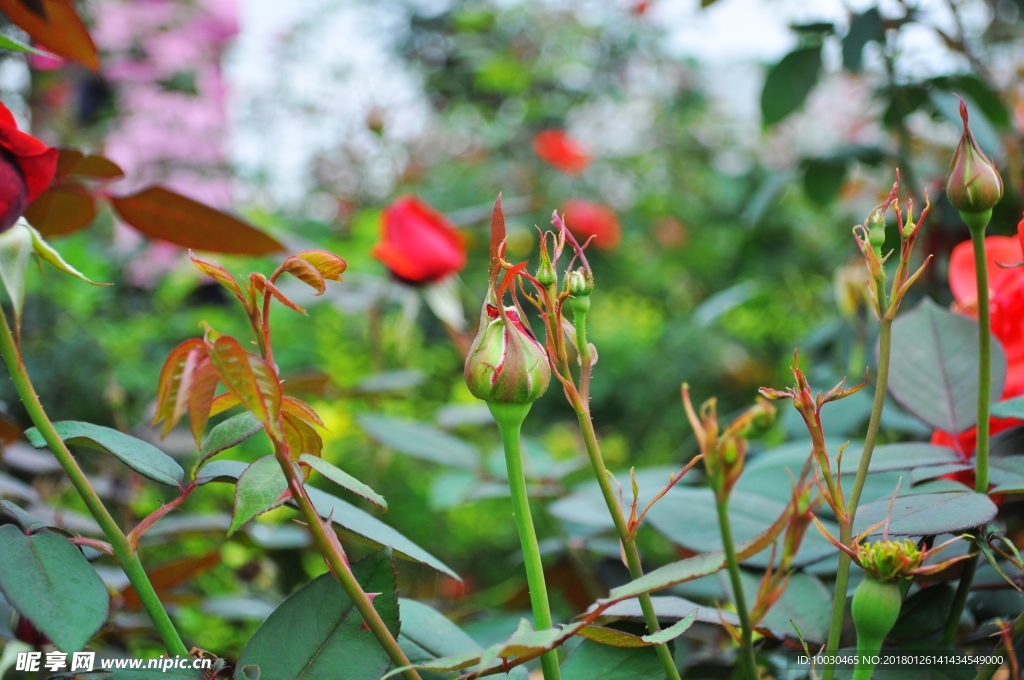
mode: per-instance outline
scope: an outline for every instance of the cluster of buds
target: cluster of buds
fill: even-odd
[[[762,396],[770,400],[791,399],[796,409],[804,421],[811,438],[813,460],[817,462],[819,471],[819,488],[824,481],[822,493],[836,517],[845,520],[846,516],[845,502],[841,484],[840,469],[833,475],[821,420],[821,409],[825,404],[842,399],[859,391],[868,383],[866,375],[864,382],[852,387],[844,387],[845,380],[825,392],[820,392],[815,395],[805,375],[799,366],[798,354],[794,353],[794,364],[791,368],[795,381],[794,386],[783,390],[762,387],[759,391]],[[841,465],[842,449],[837,457],[837,469]]]
[[[742,414],[722,431],[719,427],[715,399],[709,399],[702,404],[698,413],[692,405],[688,385],[684,384],[682,388],[682,397],[687,416],[694,431],[702,454],[709,483],[719,500],[727,499],[742,472],[747,450],[747,439],[769,429],[774,422],[776,411],[773,405],[766,399],[758,398],[757,403]]]
[[[900,177],[897,169],[896,179],[887,198],[871,212],[864,223],[853,228],[854,237],[861,251],[868,273],[867,286],[876,316],[880,319],[894,319],[899,305],[909,288],[923,272],[931,256],[911,275],[910,270],[910,261],[915,243],[922,224],[930,209],[927,193],[925,207],[916,223],[913,216],[913,199],[908,200],[906,221],[897,199]],[[894,209],[900,241],[899,258],[890,293],[886,292],[886,281],[885,264],[892,253],[882,253],[886,230],[886,213],[890,207]]]

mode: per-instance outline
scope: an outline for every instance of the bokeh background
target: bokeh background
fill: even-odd
[[[967,98],[978,141],[1004,170],[1006,192],[989,233],[1013,234],[1020,214],[1024,5],[1017,0],[853,1],[744,0],[478,1],[90,0],[79,5],[102,56],[98,73],[70,63],[4,52],[0,57],[0,99],[47,143],[100,151],[126,169],[118,194],[156,182],[248,220],[292,248],[325,247],[348,259],[345,282],[318,301],[302,298],[310,317],[276,313],[276,357],[293,389],[315,404],[329,427],[323,456],[367,482],[390,500],[387,521],[465,576],[462,586],[410,565],[400,573],[403,594],[434,601],[484,642],[509,632],[527,605],[497,439],[485,409],[466,390],[454,332],[471,332],[485,292],[489,206],[502,191],[508,215],[510,257],[535,261],[539,227],[572,199],[603,205],[605,242],[590,248],[597,283],[589,332],[600,354],[593,385],[594,418],[610,468],[678,467],[697,451],[678,398],[684,380],[699,400],[715,394],[725,416],[749,405],[760,385],[786,385],[793,349],[799,348],[816,387],[861,374],[873,360],[875,325],[865,305],[852,227],[885,197],[900,166],[906,195],[934,204],[920,249],[936,256],[916,293],[949,305],[948,252],[969,235],[941,193],[947,164],[959,135],[956,93]],[[200,332],[200,321],[244,337],[246,320],[222,289],[201,277],[178,246],[145,239],[104,210],[87,229],[52,239],[67,260],[112,288],[88,288],[50,274],[32,279],[22,335],[29,368],[54,419],[90,420],[148,436],[158,371],[169,349]],[[225,542],[219,520],[231,509],[231,489],[210,487],[188,501],[178,531],[148,547],[147,565],[189,557],[165,590],[187,638],[230,659],[280,598],[326,568],[280,510],[261,517],[256,528]],[[445,214],[465,237],[468,265],[445,284],[413,285],[395,279],[373,255],[385,206],[412,193]],[[536,496],[542,502],[589,478],[573,412],[553,387],[527,420]],[[576,569],[581,551],[591,557],[601,583],[624,580],[615,547],[538,513],[561,617],[593,601]],[[8,447],[4,473],[74,513],[83,511],[65,481],[22,449]],[[162,493],[99,459],[93,472],[125,518],[157,508]],[[565,130],[591,157],[584,170],[568,174],[537,157],[533,138],[544,130]],[[830,423],[833,435],[855,437],[866,427],[868,397],[846,401]],[[890,441],[931,435],[892,405],[884,436]],[[673,560],[681,550],[651,530],[640,539],[651,563]],[[214,258],[234,272],[272,271],[274,258]],[[28,422],[8,382],[0,386],[6,418],[23,427]],[[195,453],[186,433],[174,433],[159,445],[187,461]],[[767,443],[800,433],[795,413],[785,416]],[[247,461],[266,454],[266,442],[256,437],[234,453]],[[118,620],[128,630],[137,614],[127,608]],[[141,635],[126,643],[142,649],[154,643]],[[426,452],[408,442],[436,436]],[[427,429],[401,431],[410,420]]]

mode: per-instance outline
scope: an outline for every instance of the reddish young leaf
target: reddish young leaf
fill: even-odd
[[[24,215],[31,225],[46,237],[70,234],[78,231],[90,225],[97,215],[95,198],[88,188],[75,180],[63,179],[47,189],[26,208]]]
[[[270,292],[272,296],[291,309],[300,313],[306,314],[306,310],[293,302],[281,293],[263,274],[254,272],[250,277],[251,284],[256,291],[261,295],[266,291]]]
[[[23,432],[21,428],[14,422],[5,416],[0,415],[0,440],[4,445],[8,445],[20,439]]]
[[[280,383],[274,370],[260,358],[245,351],[238,341],[229,336],[215,336],[212,332],[206,342],[211,360],[220,380],[239,401],[263,423],[268,433],[275,439],[280,440],[282,436],[280,418],[282,394]]]
[[[307,261],[296,256],[290,256],[283,261],[276,274],[286,272],[291,274],[317,291],[316,295],[322,295],[326,290],[326,283],[323,276],[316,267]]]
[[[165,596],[167,592],[185,583],[198,574],[215,566],[220,563],[220,554],[218,550],[206,555],[197,557],[189,557],[173,560],[147,570],[150,581],[159,595]],[[142,608],[142,604],[133,587],[129,584],[121,591],[120,595],[126,609],[133,610],[138,610]]]
[[[190,420],[190,428],[197,446],[201,446],[203,435],[211,413],[211,408],[218,382],[218,375],[210,360],[204,357],[195,370],[192,377],[192,382],[188,397],[188,408]]]
[[[158,380],[157,395],[157,404],[152,425],[164,421],[161,436],[165,436],[177,423],[180,418],[180,414],[175,418],[176,409],[183,376],[190,355],[197,351],[205,353],[206,349],[202,340],[196,339],[189,339],[177,346],[168,356],[162,369]]]
[[[283,410],[310,424],[326,429],[325,425],[314,409],[307,403],[297,398],[290,396],[283,397]]]
[[[236,218],[160,186],[152,186],[130,196],[111,198],[111,203],[122,220],[147,236],[185,247],[206,251],[236,254],[262,255],[280,251],[284,249],[280,243],[265,233]]]
[[[215,280],[230,291],[248,310],[247,300],[237,282],[231,274],[221,266],[206,262],[197,258],[190,252],[189,254],[190,258],[196,267],[205,274]]]
[[[95,45],[84,24],[71,3],[66,0],[36,0],[32,3],[27,3],[20,0],[0,0],[0,8],[10,21],[26,31],[33,40],[57,55],[79,62],[93,71],[98,71],[99,61]]]
[[[314,266],[324,279],[338,282],[342,281],[341,275],[347,268],[347,264],[344,259],[332,253],[322,250],[307,250],[299,253],[293,257],[305,261]]]
[[[308,424],[296,416],[286,412],[282,418],[282,425],[290,456],[294,460],[298,460],[302,454],[309,454],[319,458],[321,456],[323,444],[322,439],[316,431]]]
[[[212,402],[209,415],[212,417],[220,414],[241,404],[241,402],[236,395],[230,392],[227,392],[215,397]]]
[[[60,178],[70,175],[98,181],[108,181],[124,177],[124,171],[113,161],[103,156],[95,154],[86,154],[78,150],[70,148],[59,148],[56,177]]]

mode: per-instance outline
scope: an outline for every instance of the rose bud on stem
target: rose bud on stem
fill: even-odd
[[[975,453],[975,492],[985,494],[989,492],[989,460],[991,361],[991,331],[988,268],[985,245],[985,231],[991,218],[992,209],[1003,196],[1003,186],[1000,174],[978,145],[969,126],[967,106],[961,98],[960,107],[963,130],[952,159],[946,183],[947,198],[959,211],[971,234],[975,262],[977,293],[979,352],[977,416],[977,443]],[[979,553],[975,552],[964,567],[942,638],[943,645],[952,643],[977,568]]]
[[[526,264],[512,265],[505,260],[505,226],[499,195],[492,214],[491,262],[489,272],[489,290],[481,312],[479,331],[466,359],[464,376],[471,393],[486,402],[498,425],[503,444],[515,519],[523,552],[530,598],[537,630],[553,628],[543,566],[530,508],[523,468],[520,433],[522,424],[534,401],[546,391],[551,378],[546,351],[533,334],[516,296],[515,282]],[[544,680],[558,680],[560,676],[557,651],[552,650],[541,656]],[[506,308],[504,301],[507,294],[512,298],[513,305]]]
[[[590,411],[589,393],[592,370],[598,359],[596,348],[587,340],[586,323],[594,281],[593,272],[584,252],[593,237],[581,246],[556,211],[551,217],[555,230],[541,233],[539,265],[535,277],[524,271],[519,276],[531,283],[534,293],[527,292],[520,281],[521,294],[540,312],[545,328],[545,347],[551,373],[561,384],[567,400],[575,411],[590,463],[620,541],[623,560],[634,580],[644,574],[635,540],[638,526],[647,510],[672,487],[696,461],[692,461],[679,473],[672,476],[667,484],[642,513],[637,514],[635,504],[627,518],[614,489],[601,452]],[[664,642],[654,646],[668,680],[679,680],[680,676],[670,649]],[[643,594],[638,599],[648,631],[653,634],[661,629],[650,595]],[[556,266],[568,246],[571,250],[572,256],[560,288]],[[579,368],[578,378],[572,374],[569,359],[569,345],[576,349]],[[565,317],[566,306],[573,314],[572,324]],[[495,232],[492,231],[492,250],[495,246]],[[581,265],[574,269],[577,260]]]

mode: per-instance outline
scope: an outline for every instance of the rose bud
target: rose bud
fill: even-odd
[[[591,158],[577,141],[571,138],[563,130],[548,130],[537,134],[534,139],[533,146],[536,155],[543,161],[568,175],[578,175],[589,165]]]
[[[951,204],[963,213],[986,213],[998,203],[1003,194],[1003,185],[999,172],[977,144],[968,124],[968,112],[965,104],[961,99],[960,114],[963,121],[963,132],[953,156],[948,174],[946,188],[948,198]]]
[[[621,228],[616,214],[607,206],[578,199],[572,199],[564,203],[561,209],[566,227],[582,242],[592,237],[594,246],[602,250],[613,250],[618,246],[621,240]]]
[[[398,199],[383,211],[381,221],[381,241],[373,248],[373,254],[399,280],[415,285],[422,285],[438,281],[460,271],[466,265],[466,252],[462,236],[445,216],[415,196],[406,196]]]
[[[0,103],[0,233],[13,226],[28,205],[47,189],[55,175],[58,152],[37,139],[18,130],[14,117],[4,105]]]
[[[516,307],[499,308],[487,302],[481,312],[480,329],[467,357],[464,374],[467,385],[474,396],[490,403],[511,404],[528,404],[543,395],[547,388],[551,377],[546,351],[523,321],[520,313]]]

